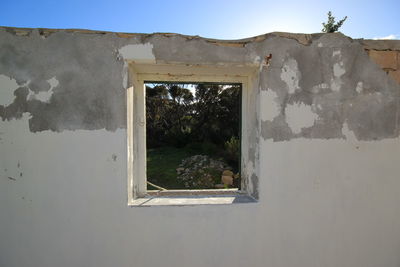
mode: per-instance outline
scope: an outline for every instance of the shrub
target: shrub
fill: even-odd
[[[327,23],[322,23],[323,27],[322,32],[331,33],[338,31],[341,26],[342,26],[344,22],[347,18],[347,16],[346,16],[341,20],[339,22],[335,23],[335,17],[333,17],[331,11],[329,11],[328,14],[328,19]]]
[[[240,146],[240,141],[237,137],[233,136],[229,140],[225,142],[225,151],[226,157],[228,161],[233,162],[237,164],[239,160]]]

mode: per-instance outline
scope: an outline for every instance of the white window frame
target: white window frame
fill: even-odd
[[[128,155],[127,159],[128,183],[128,206],[141,206],[152,200],[152,205],[219,204],[226,204],[236,202],[254,202],[249,190],[251,170],[246,169],[248,165],[248,153],[241,153],[241,190],[214,189],[210,190],[172,190],[164,191],[163,197],[158,198],[147,190],[146,165],[146,119],[145,96],[145,82],[149,81],[178,82],[188,82],[199,83],[203,82],[224,83],[238,83],[242,84],[241,125],[241,151],[248,149],[249,131],[246,119],[250,117],[253,109],[249,109],[249,91],[253,86],[256,78],[257,70],[254,66],[216,65],[159,64],[137,64],[133,62],[128,62],[127,114],[127,149]],[[238,197],[243,197],[243,201],[232,201]]]

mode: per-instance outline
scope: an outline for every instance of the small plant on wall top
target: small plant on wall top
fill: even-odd
[[[342,26],[344,22],[347,18],[347,16],[346,16],[341,20],[336,23],[335,22],[335,17],[333,17],[331,11],[329,11],[328,14],[328,19],[327,23],[322,23],[323,27],[322,32],[328,33],[332,33],[338,31],[341,26]]]

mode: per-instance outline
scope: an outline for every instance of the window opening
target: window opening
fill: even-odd
[[[149,81],[145,81],[146,133],[147,165],[147,190],[153,190],[162,191],[180,189],[188,190],[199,189],[240,189],[241,157],[241,107],[242,85],[238,83],[185,83]]]

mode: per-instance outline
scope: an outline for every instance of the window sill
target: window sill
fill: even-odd
[[[238,192],[218,194],[193,194],[193,192],[188,193],[188,190],[183,190],[188,194],[175,194],[165,195],[150,194],[146,197],[138,198],[133,200],[128,203],[129,206],[147,207],[154,206],[186,206],[209,205],[225,205],[234,204],[253,203],[257,203],[257,200],[245,194]]]

